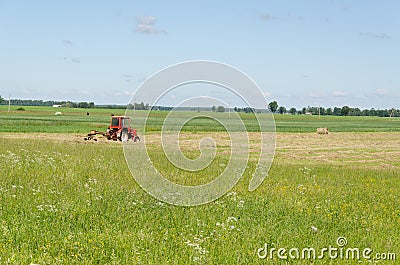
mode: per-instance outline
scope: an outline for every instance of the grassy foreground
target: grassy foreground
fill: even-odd
[[[130,174],[126,165],[120,143],[103,141],[97,142],[84,142],[81,138],[68,134],[42,134],[0,133],[0,264],[263,264],[270,263],[311,264],[311,259],[295,259],[281,260],[274,254],[273,258],[259,259],[257,252],[267,244],[276,248],[314,248],[318,250],[331,246],[337,247],[336,241],[338,237],[347,237],[347,247],[373,250],[371,257],[378,253],[397,253],[397,260],[400,254],[400,184],[399,177],[400,135],[396,133],[333,133],[329,135],[282,133],[277,136],[277,153],[269,176],[257,190],[249,192],[247,188],[255,161],[250,161],[249,168],[236,187],[221,199],[203,206],[193,207],[177,207],[162,203],[154,199],[140,188]],[[316,260],[316,264],[358,264],[358,260],[330,259],[327,254],[324,259]],[[397,264],[392,259],[379,264]]]

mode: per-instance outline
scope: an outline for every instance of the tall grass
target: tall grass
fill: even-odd
[[[339,236],[346,236],[349,246],[363,248],[368,247],[377,252],[398,252],[400,245],[399,221],[400,217],[399,195],[400,191],[399,172],[398,168],[372,169],[350,164],[314,162],[308,159],[287,158],[287,151],[279,149],[269,176],[255,192],[248,192],[247,187],[256,161],[251,161],[244,176],[233,190],[217,201],[199,207],[176,207],[155,200],[138,186],[127,169],[120,142],[103,142],[93,143],[72,141],[66,142],[34,138],[28,139],[0,138],[0,264],[240,264],[263,264],[267,262],[279,264],[283,262],[277,259],[259,260],[256,251],[266,243],[281,247],[312,247],[320,249],[334,244]],[[187,175],[182,175],[175,180],[190,183]],[[310,264],[311,260],[296,260],[289,263]],[[335,264],[347,264],[356,261],[337,260]],[[211,172],[205,172],[196,178],[208,178]],[[330,264],[331,260],[325,259],[316,263]],[[372,141],[374,136],[369,136],[364,140]],[[158,166],[167,167],[161,161]],[[379,145],[373,146],[379,151]]]

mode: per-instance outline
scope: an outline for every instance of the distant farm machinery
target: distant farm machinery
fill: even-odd
[[[126,116],[112,116],[110,125],[105,133],[103,132],[95,130],[91,130],[83,140],[93,140],[97,142],[96,135],[101,135],[105,137],[109,140],[120,141],[125,142],[131,139],[135,142],[140,141],[139,137],[136,130],[131,128],[131,119]]]

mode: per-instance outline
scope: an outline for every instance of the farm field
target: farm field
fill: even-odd
[[[26,111],[16,111],[20,106],[13,106],[10,113],[7,112],[7,106],[0,106],[0,121],[2,125],[0,128],[0,132],[40,132],[63,133],[86,133],[92,129],[103,130],[108,126],[111,114],[122,115],[125,113],[125,109],[83,109],[63,108],[41,107],[23,107]],[[274,115],[277,132],[315,132],[316,127],[329,127],[330,131],[335,132],[400,132],[400,118],[362,117],[348,117],[326,116],[316,117],[318,116],[294,115]],[[208,119],[198,119],[187,125],[184,129],[189,132],[198,131],[222,131],[222,127],[215,127],[213,123]],[[153,111],[151,117],[148,121],[148,130],[159,131],[161,128],[162,123],[168,112],[164,111]],[[256,131],[254,116],[251,114],[239,113],[249,131]],[[214,115],[225,121],[229,121],[230,117],[228,113],[199,112],[198,115]],[[142,123],[145,118],[146,111],[135,111],[135,118]],[[58,111],[62,112],[65,115],[59,116],[53,115]],[[182,112],[182,117],[187,116],[189,112]],[[144,128],[136,128],[140,131]]]
[[[83,109],[64,109],[64,116],[54,116],[53,108],[25,107],[25,111],[14,110],[10,113],[1,105],[0,117],[0,264],[268,264],[311,264],[312,258],[280,260],[275,251],[272,258],[260,259],[260,251],[267,243],[270,248],[315,248],[318,256],[322,248],[337,247],[337,238],[345,236],[348,248],[372,249],[371,260],[360,258],[361,262],[378,262],[382,264],[397,264],[400,254],[400,120],[368,117],[325,117],[276,115],[277,141],[275,158],[269,175],[257,190],[248,192],[248,184],[256,164],[255,157],[251,156],[245,174],[231,191],[221,198],[208,204],[194,207],[181,207],[165,204],[155,199],[142,190],[131,175],[126,164],[121,143],[101,139],[97,142],[84,141],[82,136],[91,129],[105,130],[111,114],[122,115],[124,110],[91,109],[89,117]],[[148,122],[155,137],[148,142],[150,155],[167,177],[178,183],[194,185],[208,181],[223,168],[229,158],[227,152],[219,152],[215,163],[197,175],[176,170],[169,165],[161,153],[157,134],[165,113],[159,112]],[[195,147],[199,139],[207,136],[222,140],[216,145],[224,151],[226,133],[216,126],[197,120],[195,124],[188,123],[181,137],[189,142],[181,147],[188,156],[199,154]],[[315,264],[359,264],[359,259],[331,258],[326,254],[325,258],[315,260]],[[330,135],[316,135],[316,127],[330,127]],[[255,128],[252,115],[243,115],[249,128]],[[375,259],[377,253],[387,260]],[[220,118],[229,119],[224,112]],[[250,132],[250,138],[257,133]]]

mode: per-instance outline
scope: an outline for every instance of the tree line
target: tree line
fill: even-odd
[[[127,109],[145,110],[149,110],[150,108],[149,104],[144,102],[125,105],[97,105],[93,102],[84,102],[62,101],[57,101],[51,100],[47,101],[41,100],[11,99],[10,102],[11,105],[24,106],[57,106],[69,108],[95,108],[118,109],[122,109],[129,108]],[[0,96],[0,105],[4,105],[9,104],[9,101]]]
[[[274,113],[298,115],[319,115],[326,116],[324,115],[341,116],[368,116],[391,117],[400,117],[400,110],[395,108],[389,109],[373,109],[375,108],[361,110],[360,108],[346,106],[329,108],[310,106],[297,109],[293,107],[289,109],[283,106],[279,106],[278,101],[273,101],[268,104],[269,110]],[[140,102],[142,103],[131,103],[127,105],[95,105],[94,102],[85,102],[57,101],[31,100],[15,99],[10,100],[11,105],[28,106],[52,106],[57,105],[62,107],[75,108],[97,108],[118,109],[125,108],[139,110],[147,110],[151,109],[158,110],[171,110],[173,107],[159,106],[155,106],[151,107],[148,103]],[[232,111],[239,112],[243,112],[248,113],[255,112],[255,108],[245,107],[234,107]],[[224,106],[212,106],[210,110],[214,112],[225,112],[226,110]],[[9,103],[9,101],[0,96],[0,105],[5,105]]]
[[[319,115],[326,116],[324,115],[339,116],[367,116],[390,117],[400,117],[400,110],[395,108],[389,109],[373,109],[375,108],[361,110],[360,108],[355,107],[355,108],[347,106],[339,107],[328,108],[320,107],[314,107],[310,106],[297,109],[293,107],[289,109],[283,106],[279,106],[277,101],[273,101],[268,104],[269,110],[274,113],[284,114],[301,115]],[[257,111],[253,108],[246,107],[242,108],[238,107],[234,107],[233,110],[236,112],[242,112],[249,113]],[[214,112],[225,112],[225,107],[221,106],[216,107],[214,106],[210,109]]]
[[[361,110],[360,108],[346,106],[329,108],[319,107],[315,107],[308,106],[301,109],[297,109],[293,107],[288,110],[285,106],[279,106],[276,101],[271,101],[268,106],[271,112],[276,113],[282,114],[303,115],[317,115],[348,116],[368,116],[391,117],[400,117],[400,110],[395,108],[389,109],[373,109],[375,108]]]
[[[11,99],[10,102],[11,105],[24,106],[52,106],[57,105],[62,107],[77,108],[95,108],[95,106],[94,102],[83,102],[61,101],[57,101],[51,100],[47,101],[41,100],[35,100],[15,99]],[[5,99],[0,96],[0,104],[3,105],[9,104],[9,101]]]

